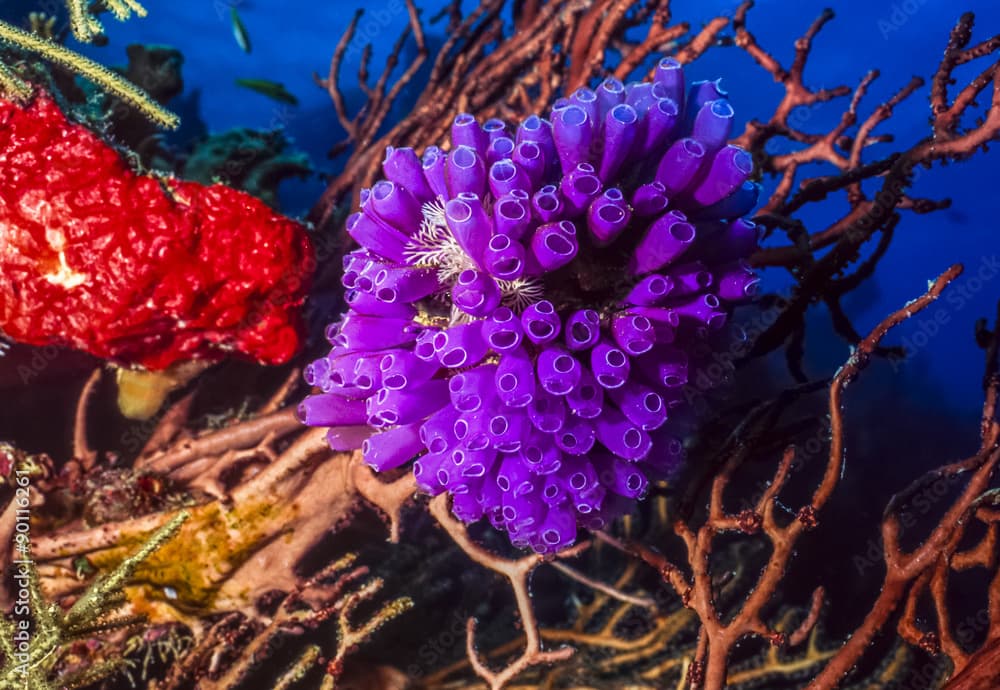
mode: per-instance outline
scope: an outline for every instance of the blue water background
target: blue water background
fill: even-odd
[[[326,151],[343,136],[326,92],[314,84],[313,71],[325,76],[335,46],[355,9],[366,7],[360,33],[374,45],[371,73],[377,77],[389,48],[408,21],[401,0],[366,2],[304,2],[300,0],[234,0],[253,42],[252,54],[242,53],[232,35],[229,3],[221,0],[180,1],[148,0],[149,17],[120,24],[105,15],[110,43],[102,48],[69,44],[107,64],[123,63],[125,46],[133,42],[170,44],[183,50],[187,104],[198,108],[209,129],[284,127],[298,146],[310,154],[318,172],[336,173],[338,163],[326,160]],[[955,290],[926,316],[901,326],[890,339],[913,345],[913,356],[895,367],[881,362],[866,379],[875,426],[877,411],[899,410],[923,420],[959,420],[972,442],[980,400],[981,353],[971,338],[975,319],[993,314],[1000,291],[1000,273],[993,264],[1000,255],[996,215],[999,209],[996,176],[1000,155],[995,149],[962,164],[920,172],[915,193],[934,198],[951,197],[953,209],[921,217],[905,211],[890,250],[874,279],[844,301],[858,331],[866,332],[884,316],[924,290],[926,283],[953,262],[964,262],[968,271]],[[861,107],[862,117],[914,75],[931,76],[953,24],[963,10],[978,13],[975,43],[1000,31],[1000,4],[983,0],[972,2],[850,0],[834,4],[838,16],[818,36],[806,75],[810,87],[853,86],[873,66],[882,72]],[[688,69],[690,79],[722,77],[741,122],[753,117],[766,119],[782,91],[743,51],[735,48],[714,49]],[[749,25],[761,44],[788,66],[793,53],[792,43],[825,6],[821,2],[761,0],[750,14]],[[829,375],[847,355],[847,345],[833,332],[824,308],[815,308],[810,319],[807,371],[812,376]],[[897,142],[869,150],[865,158],[907,146],[927,135],[927,85],[897,109],[894,118],[875,133],[893,132]],[[717,0],[678,0],[673,3],[673,17],[698,27],[709,17],[733,12],[737,3]],[[282,105],[233,84],[236,77],[264,78],[282,82],[301,101],[298,107]],[[287,182],[282,195],[287,212],[302,214],[324,188],[318,176],[306,182]],[[802,129],[825,133],[840,117],[846,98],[797,114]],[[361,50],[353,49],[341,78],[353,113],[365,99],[353,83]],[[802,217],[814,232],[846,208],[842,197]],[[764,287],[786,293],[790,280],[781,268],[765,272]],[[956,73],[965,81],[987,65],[981,61]],[[441,25],[427,31],[432,48],[443,41]],[[444,4],[439,0],[420,2],[427,17]],[[401,103],[392,114],[397,120],[406,110]],[[412,89],[403,96],[411,102],[418,94]],[[868,182],[866,190],[873,193],[879,183]],[[411,142],[418,149],[435,142]],[[831,171],[816,167],[812,175]]]

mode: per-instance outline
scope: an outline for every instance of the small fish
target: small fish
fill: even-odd
[[[298,99],[286,89],[284,85],[280,83],[264,79],[256,79],[238,78],[234,81],[237,85],[254,91],[266,96],[276,101],[286,103],[293,105],[298,105]]]
[[[252,48],[249,36],[246,28],[239,16],[238,12],[235,6],[231,6],[230,13],[231,23],[234,37],[238,45],[244,52],[249,54]]]

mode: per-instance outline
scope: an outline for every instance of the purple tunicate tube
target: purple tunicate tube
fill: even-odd
[[[563,483],[559,479],[557,475],[551,474],[546,476],[542,483],[540,495],[543,502],[550,507],[562,504],[566,501],[568,494]]]
[[[452,461],[459,469],[460,474],[464,480],[464,485],[472,489],[478,489],[482,482],[481,478],[485,477],[492,469],[496,463],[497,452],[494,448],[486,447],[474,450],[466,448],[453,449],[452,454]]]
[[[713,277],[706,265],[699,261],[695,261],[681,265],[671,266],[669,270],[669,276],[672,280],[673,286],[671,297],[694,294],[702,292],[713,284]]]
[[[377,472],[381,472],[397,468],[413,459],[424,447],[419,437],[419,424],[408,424],[374,434],[365,440],[362,444],[362,451],[364,462]]]
[[[545,504],[537,501],[534,496],[524,495],[535,491],[519,492],[516,490],[505,493],[502,506],[502,512],[507,528],[511,535],[512,544],[519,541],[528,543],[534,534],[545,513]]]
[[[534,399],[527,407],[528,416],[535,428],[544,433],[556,433],[562,428],[566,421],[567,415],[567,408],[562,397],[550,393],[543,389],[538,389],[536,393]]]
[[[517,167],[511,159],[505,158],[494,162],[490,168],[488,177],[490,190],[495,198],[505,195],[516,189],[528,192],[532,189],[531,181],[526,172]]]
[[[726,145],[717,152],[713,158],[703,179],[696,183],[690,192],[691,200],[702,206],[708,206],[719,202],[734,193],[747,179],[753,170],[753,163],[750,154],[742,148],[730,145]]]
[[[557,447],[566,455],[585,455],[593,448],[596,440],[596,433],[593,424],[584,419],[570,418],[560,431],[554,435]]]
[[[476,454],[490,448],[490,440],[485,432],[488,413],[485,409],[480,408],[473,411],[465,413],[455,422],[456,434],[461,440],[459,448]],[[474,455],[467,452],[455,452],[459,449],[453,449],[452,457],[456,465],[461,466]]]
[[[358,289],[370,294],[374,287],[374,278],[380,270],[392,265],[376,261],[371,261],[365,265],[358,274],[356,282]]]
[[[685,117],[690,125],[705,104],[711,101],[727,99],[728,93],[721,86],[721,79],[707,80],[696,81],[692,83],[687,96],[687,101],[685,105]]]
[[[492,415],[488,418],[486,430],[495,448],[503,452],[515,452],[519,450],[522,442],[530,427],[530,423],[525,413],[519,410],[514,410],[506,408],[492,410]]]
[[[644,117],[650,106],[655,102],[656,98],[653,94],[652,84],[645,82],[632,82],[626,86],[626,94],[625,103],[634,108],[640,117]]]
[[[623,103],[625,96],[625,88],[623,83],[619,80],[613,77],[608,77],[599,85],[596,91],[598,110],[598,122],[603,122],[608,112],[616,105]]]
[[[335,426],[330,428],[326,435],[326,440],[331,449],[335,451],[351,451],[359,449],[363,441],[375,431],[366,424],[360,425]]]
[[[482,335],[482,320],[451,327],[436,334],[433,341],[438,360],[443,366],[450,368],[457,368],[474,365],[484,358],[488,350],[488,346]]]
[[[422,157],[422,166],[425,179],[434,196],[448,196],[448,190],[445,171],[447,156],[441,149],[435,146],[429,146],[425,151]]]
[[[458,146],[448,154],[445,170],[447,185],[450,196],[455,197],[463,193],[473,194],[481,198],[486,191],[487,183],[487,174],[484,157],[479,155],[475,149],[467,146]]]
[[[581,351],[586,350],[594,346],[600,338],[600,318],[597,312],[591,309],[582,309],[574,312],[567,318],[564,338],[569,351]]]
[[[494,351],[501,353],[518,347],[523,339],[523,328],[520,320],[509,307],[499,307],[483,323],[483,336]]]
[[[639,367],[648,379],[667,389],[678,388],[688,383],[688,374],[689,360],[686,350],[670,345],[657,345],[650,353],[638,359],[637,362]]]
[[[717,296],[710,294],[697,296],[686,302],[674,305],[671,310],[678,315],[682,320],[687,319],[692,320],[713,330],[717,330],[723,327],[727,319],[727,313],[722,307]]]
[[[379,368],[382,386],[391,390],[401,390],[410,386],[429,380],[439,369],[437,362],[428,362],[419,358],[411,352],[404,350],[394,350],[382,356],[379,362]]]
[[[436,496],[445,490],[445,486],[450,480],[449,470],[450,460],[449,454],[445,453],[438,454],[434,453],[428,453],[415,461],[413,467],[413,474],[419,489],[425,493]]]
[[[562,453],[552,442],[551,435],[538,431],[534,426],[530,425],[525,435],[518,456],[523,464],[533,475],[548,476],[559,471],[563,461]]]
[[[487,247],[484,259],[484,265],[489,274],[500,280],[511,281],[519,278],[523,275],[525,267],[525,249],[520,243],[503,234],[497,234],[492,237]]]
[[[467,525],[477,521],[483,517],[485,511],[478,499],[478,492],[474,490],[469,490],[462,493],[452,493],[452,512],[455,517]]]
[[[651,225],[646,234],[640,241],[628,267],[633,275],[641,275],[660,269],[681,256],[693,243],[696,235],[695,227],[687,221],[683,215],[675,211],[670,211],[659,218]]]
[[[603,121],[604,146],[598,171],[601,180],[611,180],[617,175],[622,165],[634,151],[640,130],[640,122],[638,113],[633,106],[626,104],[617,104],[608,112]]]
[[[648,434],[630,421],[619,411],[619,410],[607,406],[603,415],[594,421],[598,440],[614,455],[630,460],[638,460],[648,454],[652,446],[652,442]]]
[[[529,406],[536,394],[536,380],[532,361],[523,348],[519,346],[502,353],[497,369],[495,382],[497,391],[500,398],[507,406],[517,408]]]
[[[560,196],[566,201],[567,215],[574,217],[583,212],[600,193],[602,188],[602,183],[595,173],[593,166],[583,163],[578,165],[570,173],[562,178],[559,189]]]
[[[484,364],[456,374],[449,379],[448,386],[451,402],[455,409],[464,412],[473,412],[496,400],[495,379],[498,365],[492,364]]]
[[[494,226],[496,233],[506,235],[516,241],[521,239],[526,233],[530,226],[532,218],[528,203],[511,193],[496,200],[493,207],[493,214]]]
[[[654,81],[661,86],[666,97],[671,99],[681,107],[684,103],[684,74],[682,64],[672,57],[664,57],[658,63],[654,73]]]
[[[439,331],[431,329],[427,329],[419,333],[414,344],[413,349],[415,356],[425,361],[436,361],[437,357],[437,352],[434,343],[436,336]]]
[[[363,292],[357,289],[347,291],[345,295],[345,301],[352,310],[360,314],[374,316],[393,318],[399,318],[411,320],[417,315],[417,311],[411,304],[398,302],[391,303],[382,300],[370,293]]]
[[[632,198],[632,206],[635,214],[641,217],[654,216],[666,210],[669,202],[666,189],[660,182],[654,181],[642,185],[637,188]]]
[[[657,429],[664,424],[667,418],[667,406],[662,396],[650,387],[630,381],[624,386],[609,392],[609,395],[627,419],[644,430],[648,431]]]
[[[465,146],[474,150],[480,158],[485,158],[487,148],[490,142],[489,134],[482,129],[475,117],[467,113],[463,113],[456,116],[451,127],[451,139],[453,147]]]
[[[324,375],[324,379],[320,384],[328,391],[337,388],[349,388],[355,384],[355,373],[360,367],[361,363],[368,359],[379,358],[383,355],[374,355],[368,352],[348,352],[341,355],[327,357],[328,366]],[[378,374],[378,364],[376,360],[375,373]]]
[[[681,123],[680,109],[677,103],[669,98],[660,98],[652,105],[647,113],[645,121],[646,125],[643,139],[639,149],[643,158],[651,158],[655,160],[662,155],[674,137]]]
[[[432,453],[439,454],[447,451],[457,445],[459,439],[455,435],[454,426],[461,414],[451,405],[446,405],[423,422],[420,428],[419,435],[425,447]]]
[[[365,400],[351,400],[332,393],[324,393],[306,397],[297,408],[298,418],[305,424],[311,426],[333,426],[362,424],[367,420]]]
[[[711,255],[714,259],[721,261],[733,260],[748,256],[759,249],[760,228],[756,223],[744,218],[739,218],[728,223],[722,233],[714,237]]]
[[[330,362],[327,358],[320,358],[309,363],[303,369],[303,378],[309,386],[319,386],[329,370]]]
[[[360,397],[364,397],[374,392],[381,385],[381,361],[386,355],[376,354],[371,356],[359,358],[349,374],[349,385],[354,387]]]
[[[571,498],[571,502],[575,505],[578,499],[590,492],[600,488],[599,477],[591,462],[585,458],[573,457],[575,458],[566,458],[558,474],[559,479],[563,482],[566,489]],[[600,499],[596,504],[600,506]]]
[[[449,402],[447,382],[440,379],[434,379],[406,389],[392,391],[382,387],[377,393],[366,400],[366,409],[368,416],[368,422],[374,426],[385,425],[410,424],[425,419],[429,410],[439,409]]]
[[[595,92],[585,87],[581,87],[572,93],[569,98],[570,103],[580,107],[586,111],[588,119],[592,126],[599,122],[598,117],[598,107],[597,96]]]
[[[704,146],[698,141],[692,138],[684,138],[674,142],[660,160],[655,176],[656,181],[663,185],[668,196],[675,196],[687,188],[692,182],[706,159],[706,151]]]
[[[496,475],[496,484],[504,494],[513,494],[522,495],[532,492],[532,487],[526,485],[532,484],[532,477],[527,467],[522,463],[517,455],[509,454],[502,457]]]
[[[527,174],[533,189],[538,187],[544,177],[546,168],[548,164],[544,156],[543,150],[537,143],[527,141],[516,144],[512,156],[514,163]]]
[[[684,460],[685,454],[683,444],[678,438],[661,434],[657,434],[657,450],[645,458],[644,465],[651,479],[671,479],[675,477]]]
[[[573,544],[576,538],[577,530],[576,520],[571,510],[561,506],[551,506],[538,526],[536,542],[531,545],[537,553],[544,554],[556,553]]]
[[[652,306],[657,304],[671,293],[674,286],[673,281],[670,277],[656,274],[652,274],[647,276],[634,286],[625,299],[626,304],[642,306]]]
[[[614,241],[628,225],[631,220],[631,210],[620,191],[616,188],[609,188],[594,200],[589,207],[587,215],[587,225],[593,239],[598,246],[604,246]]]
[[[536,230],[531,239],[530,248],[532,254],[541,268],[546,271],[554,271],[569,263],[577,254],[579,246],[576,234],[576,229],[572,222],[564,220],[554,223],[548,223],[541,226]]]
[[[622,386],[628,378],[630,371],[630,363],[628,355],[622,350],[606,341],[601,341],[591,350],[591,370],[598,383],[606,389],[613,389]]]
[[[618,457],[612,457],[602,454],[597,454],[593,459],[594,466],[598,473],[602,484],[609,490],[623,497],[635,500],[641,498],[648,489],[648,479],[638,468],[635,463],[628,462]]]
[[[556,149],[563,173],[568,174],[580,163],[588,163],[593,136],[593,129],[592,124],[588,119],[587,111],[579,106],[571,105],[553,114],[552,128]]]
[[[583,419],[594,419],[602,413],[604,404],[604,389],[599,385],[588,367],[584,365],[581,370],[581,375],[576,387],[567,394],[566,399],[567,405],[574,415]]]
[[[532,206],[539,219],[544,223],[548,223],[558,220],[564,216],[566,212],[566,205],[556,186],[551,184],[541,187],[532,197]]]
[[[448,201],[445,205],[445,217],[449,228],[458,243],[466,253],[477,265],[481,266],[485,251],[492,234],[492,223],[484,210],[480,198],[472,194],[463,193],[456,198]]]
[[[720,298],[733,302],[741,302],[751,299],[756,295],[759,278],[750,268],[746,262],[742,260],[722,266],[718,270],[718,294]]]
[[[342,263],[343,271],[341,283],[346,288],[351,289],[356,287],[356,283],[359,273],[374,259],[365,249],[351,251],[343,256]],[[356,214],[353,214],[347,218],[347,224],[350,225]]]
[[[612,335],[618,346],[630,356],[637,356],[650,350],[655,344],[655,335],[652,324],[649,319],[641,315],[624,313],[618,313],[612,318],[611,329]]]
[[[410,303],[428,296],[439,290],[441,286],[436,269],[405,267],[394,268],[390,267],[377,270],[373,278],[372,294],[380,300],[390,303]]]
[[[492,139],[486,153],[486,162],[487,166],[493,165],[496,161],[512,157],[516,145],[511,137],[501,136],[494,139]]]
[[[383,258],[399,263],[406,263],[406,249],[409,244],[409,238],[401,232],[392,228],[386,228],[367,216],[362,211],[349,216],[346,222],[346,228],[348,233],[358,244]]]
[[[555,395],[565,395],[577,385],[581,376],[581,364],[569,352],[554,346],[550,346],[539,353],[537,360],[537,378],[542,388],[549,393]]]
[[[491,313],[499,305],[502,295],[499,287],[494,279],[486,273],[472,269],[467,269],[460,273],[452,288],[451,295],[452,303],[470,315],[476,317],[482,317]]]
[[[537,143],[544,145],[553,143],[552,129],[550,123],[544,119],[536,115],[529,115],[518,127],[516,135],[516,142],[519,143],[526,141]]]
[[[761,187],[757,183],[747,180],[739,188],[727,197],[714,204],[696,212],[695,216],[699,219],[708,219],[735,218],[747,215],[753,210],[757,203]]]
[[[532,343],[540,346],[547,345],[558,337],[561,327],[560,317],[556,312],[552,303],[547,300],[542,300],[531,305],[525,309],[521,316],[521,321],[525,334]]]
[[[408,147],[396,148],[390,146],[386,148],[386,155],[382,165],[383,172],[388,180],[407,189],[418,201],[422,203],[432,200],[434,195],[424,176],[422,163],[413,149]]]
[[[692,128],[692,136],[702,143],[710,155],[724,146],[730,135],[732,129],[735,112],[731,105],[725,100],[715,100],[704,104],[695,118]]]
[[[546,170],[552,170],[557,164],[556,151],[551,122],[535,115],[531,115],[519,125],[515,139],[516,144],[530,142],[538,146],[542,154],[542,159],[546,164]]]
[[[499,137],[506,136],[507,132],[507,125],[503,120],[496,118],[490,118],[483,123],[482,126],[483,131],[487,133],[491,141]]]
[[[337,336],[337,343],[353,350],[377,350],[411,343],[415,338],[415,334],[412,321],[404,319],[384,318],[349,313],[342,322],[340,330]]]

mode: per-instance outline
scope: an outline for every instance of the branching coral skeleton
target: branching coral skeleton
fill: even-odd
[[[627,641],[608,633],[598,640],[581,630],[540,629],[527,586],[532,573],[549,562],[536,556],[508,560],[486,550],[449,514],[446,497],[431,500],[428,510],[459,550],[510,582],[526,639],[501,649],[521,653],[499,670],[477,646],[476,622],[467,619],[465,664],[493,689],[570,658],[572,645],[604,644],[623,660],[656,660],[647,680],[658,684],[666,671],[679,673],[679,687],[713,689],[767,678],[760,669],[730,668],[734,648],[751,637],[769,642],[768,663],[780,666],[786,646],[808,645],[804,659],[812,690],[840,687],[877,636],[895,623],[900,638],[924,651],[947,657],[953,671],[948,690],[969,690],[996,684],[1000,644],[1000,578],[997,559],[999,514],[995,480],[1000,455],[997,362],[1000,324],[980,334],[988,359],[980,448],[971,458],[941,467],[936,474],[966,481],[937,525],[915,548],[902,547],[897,509],[905,491],[887,508],[882,524],[884,587],[857,628],[836,651],[816,643],[827,597],[818,582],[797,626],[773,610],[798,539],[807,539],[838,484],[844,459],[843,390],[873,358],[892,350],[880,345],[890,329],[935,300],[961,270],[954,266],[933,282],[925,294],[888,318],[865,338],[855,331],[838,300],[871,276],[886,253],[902,209],[922,213],[944,208],[945,202],[910,197],[906,192],[914,166],[966,158],[1000,133],[1000,63],[992,62],[948,100],[954,67],[995,56],[1000,38],[971,45],[972,15],[964,15],[953,30],[939,69],[931,80],[932,136],[901,152],[865,161],[865,153],[888,140],[874,130],[923,85],[915,80],[863,117],[862,104],[875,72],[855,86],[813,91],[802,81],[808,55],[833,13],[824,13],[796,43],[795,58],[787,69],[761,47],[747,27],[748,1],[731,18],[715,17],[694,34],[686,24],[672,24],[669,1],[575,0],[517,3],[516,34],[505,35],[504,0],[486,0],[465,17],[456,1],[446,13],[449,39],[434,60],[427,86],[410,114],[380,138],[392,104],[429,56],[417,6],[406,0],[410,23],[373,87],[367,83],[368,49],[359,75],[370,102],[357,116],[350,116],[338,87],[341,65],[358,26],[356,17],[337,47],[326,78],[316,80],[328,91],[354,151],[312,214],[321,225],[333,217],[336,205],[376,179],[385,146],[442,141],[456,112],[518,119],[603,73],[628,78],[649,55],[669,49],[685,64],[722,44],[743,49],[786,89],[769,120],[751,122],[737,140],[779,184],[757,219],[790,241],[757,253],[756,264],[792,269],[799,287],[779,318],[754,344],[757,355],[785,345],[792,369],[800,374],[805,312],[818,298],[827,302],[838,330],[856,349],[829,385],[831,448],[810,500],[788,521],[777,507],[795,455],[786,449],[763,496],[741,512],[729,511],[734,474],[755,447],[751,437],[773,408],[752,410],[734,433],[718,471],[707,482],[708,515],[681,511],[668,517],[686,557],[673,562],[650,545],[604,532],[595,536],[630,559],[630,573],[651,564],[684,604],[647,637]],[[360,625],[349,618],[361,601],[375,596],[382,585],[344,554],[337,554],[311,579],[295,568],[320,538],[353,522],[363,504],[373,505],[386,517],[392,542],[402,538],[403,508],[413,502],[414,484],[409,476],[385,484],[353,455],[328,451],[321,430],[301,431],[287,403],[294,385],[287,385],[248,420],[197,435],[187,431],[192,397],[181,398],[163,417],[134,466],[177,484],[187,496],[189,518],[177,537],[137,568],[127,596],[159,623],[181,621],[193,630],[196,641],[156,688],[184,688],[202,673],[213,688],[237,687],[259,670],[260,656],[233,659],[226,651],[242,645],[264,651],[278,635],[298,636],[310,626],[336,618],[341,641],[330,659],[310,643],[275,685],[289,689],[320,665],[326,687],[344,670],[344,657],[380,625],[410,607],[406,597],[395,598]],[[72,597],[84,589],[72,563],[83,556],[101,571],[117,565],[151,531],[169,524],[179,511],[173,508],[95,527],[72,522],[36,539],[34,551],[46,596]],[[721,534],[763,536],[774,548],[749,593],[730,608],[708,561]],[[988,631],[978,650],[961,645],[948,606],[949,584],[956,573],[982,568],[989,574]],[[629,579],[606,584],[597,576],[556,560],[552,564],[571,580],[627,607],[648,603],[649,593],[626,590]],[[838,126],[821,135],[799,130],[790,116],[795,109],[851,96]],[[810,231],[796,216],[799,211],[843,191],[851,210],[825,229]],[[99,465],[99,454],[86,442],[86,402],[81,402],[74,439],[75,470],[85,475]],[[698,629],[693,649],[673,658],[659,646],[673,626]],[[402,47],[412,33],[418,58],[390,85]],[[965,130],[959,124],[985,92],[993,99],[979,123]],[[802,182],[803,169],[816,162],[834,166],[834,173]],[[283,591],[280,606],[267,614],[257,604],[273,588]],[[875,253],[848,273],[861,248],[879,232]],[[792,142],[789,152],[772,156],[763,147],[777,136]],[[981,541],[970,545],[961,541],[973,525],[983,528]],[[882,189],[870,199],[861,187],[876,177]],[[627,40],[625,30],[647,26],[639,40]],[[895,650],[889,665],[898,670],[905,651]],[[122,14],[138,7],[121,3]],[[0,526],[9,532],[9,513]]]

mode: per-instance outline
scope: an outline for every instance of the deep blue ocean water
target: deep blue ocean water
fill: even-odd
[[[980,317],[993,317],[1000,294],[1000,195],[997,190],[998,147],[967,162],[918,171],[914,195],[953,200],[951,209],[923,216],[904,212],[893,241],[875,276],[844,300],[844,307],[861,333],[925,290],[928,281],[955,262],[965,263],[966,272],[937,304],[891,333],[886,344],[905,344],[912,353],[904,362],[874,361],[847,393],[849,461],[835,517],[820,538],[802,546],[802,557],[834,591],[832,600],[869,601],[853,590],[860,578],[847,560],[878,540],[875,526],[888,497],[927,470],[970,453],[977,445],[983,356],[973,340],[973,326]],[[287,182],[282,191],[283,211],[302,216],[324,190],[322,175],[336,175],[343,159],[327,160],[326,152],[344,136],[327,93],[313,82],[314,71],[325,77],[334,48],[356,9],[365,7],[360,36],[373,44],[372,74],[377,78],[389,49],[408,21],[401,0],[303,2],[299,0],[146,0],[149,18],[119,23],[104,15],[109,41],[106,47],[68,45],[108,65],[124,64],[126,46],[135,42],[173,45],[184,52],[185,92],[169,106],[218,133],[234,127],[284,128],[299,149],[308,153],[317,172],[311,180]],[[793,55],[793,42],[830,3],[838,16],[817,37],[805,76],[812,88],[855,86],[870,68],[882,72],[859,109],[862,118],[916,75],[931,77],[954,23],[965,10],[977,13],[974,43],[1000,32],[1000,3],[995,0],[849,0],[825,3],[814,0],[759,0],[749,16],[749,29],[787,67]],[[737,132],[750,118],[768,119],[783,90],[739,48],[714,48],[687,69],[688,80],[722,78],[738,116]],[[805,369],[810,378],[827,378],[848,358],[849,346],[834,332],[824,306],[810,310]],[[929,134],[926,84],[874,132],[894,135],[896,141],[867,150],[866,161],[905,149]],[[732,0],[674,0],[673,20],[690,22],[694,28],[718,14],[732,14],[738,3]],[[795,113],[795,122],[808,132],[826,133],[847,106],[847,98]],[[234,84],[237,78],[262,78],[283,83],[299,100],[299,106],[283,105]],[[847,211],[842,195],[800,215],[814,233]],[[10,0],[0,3],[0,18],[20,23],[30,9],[60,7],[61,0]],[[343,67],[341,80],[352,114],[365,100],[354,80],[361,50],[354,50]],[[754,385],[762,370],[771,380],[770,391],[792,383],[779,354],[751,372],[746,385]],[[253,52],[244,54],[233,37],[229,4],[234,2],[252,40]],[[764,291],[787,294],[793,280],[780,268],[763,272]],[[419,94],[419,78],[395,107],[392,117],[398,120]],[[961,86],[986,66],[985,59],[956,71]],[[440,25],[426,30],[431,52],[445,40]],[[417,0],[427,17],[441,8],[444,0]],[[828,174],[834,169],[817,166],[803,172],[809,176]],[[873,195],[880,183],[870,180],[864,190]],[[414,141],[416,149],[439,142]],[[770,242],[788,242],[780,233]]]
[[[83,46],[80,50],[107,64],[123,64],[125,46],[133,42],[173,44],[184,52],[185,99],[199,108],[201,117],[213,132],[239,126],[258,128],[283,127],[311,157],[318,172],[336,173],[338,163],[326,160],[326,150],[343,136],[326,93],[313,83],[313,71],[325,76],[333,50],[355,9],[366,8],[359,32],[373,43],[372,74],[378,74],[388,49],[408,20],[401,0],[304,2],[300,0],[218,0],[180,1],[148,0],[149,17],[120,24],[105,15],[110,41],[106,47]],[[1000,162],[996,149],[962,164],[922,171],[914,186],[918,195],[952,198],[952,209],[924,216],[906,213],[876,277],[846,300],[845,307],[862,333],[925,288],[927,282],[954,261],[964,263],[968,271],[937,308],[945,311],[909,322],[893,334],[891,341],[908,343],[914,351],[904,363],[878,363],[868,378],[871,409],[911,411],[915,418],[960,420],[959,426],[973,433],[980,396],[981,355],[971,338],[975,319],[993,314],[1000,291],[1000,236],[995,172]],[[944,2],[937,0],[849,0],[833,4],[838,17],[819,34],[807,71],[807,83],[815,87],[856,84],[870,67],[882,72],[861,107],[862,116],[915,75],[931,76],[952,25],[964,10],[978,13],[974,42],[1000,31],[1000,3],[986,1]],[[735,48],[717,48],[688,68],[690,79],[723,77],[739,119],[766,118],[782,91],[744,52]],[[749,24],[760,42],[787,65],[792,55],[792,43],[825,6],[818,1],[761,0],[750,13]],[[807,372],[813,376],[827,375],[847,356],[847,345],[833,333],[828,316],[818,307],[813,310],[809,332]],[[909,145],[927,135],[927,86],[904,103],[875,133],[893,132],[897,142],[880,147],[885,152]],[[709,17],[733,12],[738,3],[719,0],[677,0],[673,5],[674,18],[698,26]],[[282,105],[233,84],[239,76],[281,81],[301,102],[297,107]],[[318,176],[308,182],[287,182],[282,194],[286,211],[301,215],[324,188]],[[797,114],[803,129],[824,132],[840,117],[845,99]],[[235,3],[252,40],[252,53],[244,54],[232,36],[229,3]],[[355,50],[343,71],[343,84],[354,109],[364,100],[352,81],[360,51]],[[844,208],[840,199],[802,217],[814,231]],[[775,268],[764,273],[765,288],[782,291],[791,283],[786,273]],[[20,20],[26,3],[7,3],[3,14]],[[441,0],[419,2],[427,17],[445,4]],[[432,48],[442,42],[441,27],[431,27],[427,35]],[[411,142],[417,148],[437,142]],[[969,79],[972,68],[957,73]]]

